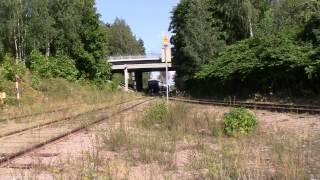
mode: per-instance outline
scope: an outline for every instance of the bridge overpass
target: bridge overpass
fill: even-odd
[[[113,56],[108,58],[108,62],[112,64],[112,72],[115,73],[124,73],[125,81],[125,89],[128,90],[130,74],[132,75],[132,78],[134,82],[135,89],[139,91],[143,90],[143,82],[142,73],[145,72],[166,71],[166,64],[165,59],[167,59],[167,62],[169,71],[173,71],[175,69],[174,68],[171,62],[171,49],[167,50],[166,55],[163,48],[161,54],[150,54],[138,56]]]

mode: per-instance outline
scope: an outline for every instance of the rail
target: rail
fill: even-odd
[[[17,135],[17,138],[21,137],[23,133],[27,133],[27,131],[32,131],[35,129],[40,130],[38,129],[53,128],[55,124],[58,128],[60,126],[58,123],[66,124],[69,120],[73,119],[78,118],[89,113],[93,113],[112,108],[113,107],[120,106],[132,102],[139,101],[134,104],[127,107],[121,108],[114,113],[110,114],[106,113],[105,115],[89,121],[85,123],[81,123],[73,128],[69,129],[61,134],[57,134],[50,138],[34,144],[31,143],[30,146],[25,147],[15,152],[12,152],[8,154],[2,153],[0,151],[0,167],[3,167],[3,165],[11,160],[21,156],[27,153],[31,152],[48,144],[56,141],[70,135],[85,129],[93,125],[100,123],[105,120],[115,116],[132,109],[140,105],[153,100],[153,98],[142,97],[128,102],[115,104],[116,105],[107,106],[102,108],[98,108],[88,112],[77,115],[73,117],[70,117],[54,121],[54,122],[43,124],[33,127],[14,132],[5,135],[0,138],[2,140]],[[75,122],[73,121],[69,123],[75,124]],[[50,124],[53,127],[49,127]]]
[[[252,103],[237,101],[228,101],[230,102],[215,100],[194,99],[178,98],[169,98],[173,101],[183,102],[188,103],[196,104],[209,105],[221,106],[230,107],[242,107],[252,109],[266,110],[280,112],[288,112],[301,114],[305,113],[314,114],[320,114],[320,106],[304,105],[294,105],[284,104],[264,103]]]

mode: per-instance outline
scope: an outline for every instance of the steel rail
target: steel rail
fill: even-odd
[[[55,142],[68,136],[74,134],[94,125],[98,124],[119,114],[130,110],[133,109],[138,106],[147,102],[154,100],[154,98],[148,98],[148,99],[130,106],[120,110],[110,115],[104,116],[96,119],[87,124],[83,125],[80,126],[67,132],[61,134],[49,139],[26,148],[17,152],[7,155],[8,156],[4,155],[3,156],[0,160],[0,167],[4,167],[1,165],[3,165],[8,162],[23,155],[33,151],[42,147],[48,144]],[[112,105],[114,106],[112,107],[121,105],[135,101],[147,98],[148,97],[143,97],[145,98],[139,98],[135,100],[129,101],[131,102],[120,103],[117,105]],[[106,108],[98,108],[102,110]]]
[[[74,103],[76,104],[71,104],[67,106],[69,107],[59,108],[55,109],[42,112],[33,113],[21,115],[19,116],[11,117],[0,119],[0,122],[8,121],[12,120],[16,120],[30,117],[37,116],[45,114],[49,114],[53,113],[60,112],[71,109],[70,105],[71,106],[79,105],[81,104],[85,104],[83,103]]]
[[[305,113],[314,114],[320,114],[320,108],[319,106],[291,105],[278,104],[268,103],[251,103],[236,101],[231,102],[233,101],[228,102],[213,100],[194,99],[178,98],[170,98],[170,100],[175,101],[189,103],[195,104],[210,105],[220,106],[231,107],[242,107],[252,109],[266,110],[280,112],[289,112],[301,114]]]
[[[123,102],[112,105],[110,105],[103,107],[95,109],[81,113],[80,113],[76,115],[63,118],[62,118],[45,123],[38,124],[30,127],[25,128],[10,132],[0,135],[0,139],[6,137],[26,131],[34,129],[39,128],[50,125],[56,123],[60,122],[77,118],[86,114],[93,113],[103,110],[109,109],[113,107],[118,106],[123,104],[128,103],[135,101],[140,100],[146,97],[141,97],[143,98],[138,98],[127,102]]]

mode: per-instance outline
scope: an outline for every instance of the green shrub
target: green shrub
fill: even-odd
[[[47,58],[40,52],[36,50],[31,53],[30,61],[31,65],[31,70],[38,75],[43,78],[62,78],[66,79],[70,81],[75,81],[77,78],[79,73],[76,67],[74,60],[73,60],[67,56],[63,55],[59,55],[55,57]]]
[[[124,78],[123,74],[117,73],[112,75],[112,79],[113,89],[117,89],[119,85],[123,82],[124,82]]]
[[[50,62],[42,53],[37,50],[33,50],[31,54],[30,59],[31,66],[30,67],[33,72],[38,74],[40,77],[45,78],[52,78],[53,76],[53,71],[54,67],[53,63],[50,63]]]
[[[77,79],[79,72],[77,68],[76,67],[74,60],[64,55],[59,55],[55,57],[50,59],[50,60],[53,64],[53,69],[52,69],[54,78],[55,77],[58,77],[66,79],[70,81],[74,81]]]
[[[141,122],[144,127],[149,128],[156,125],[164,125],[167,120],[168,116],[168,111],[166,103],[163,101],[159,102],[158,102],[149,108],[144,115],[144,116]]]
[[[16,77],[14,76],[18,75],[21,78],[25,74],[26,70],[24,62],[19,60],[17,64],[15,62],[14,58],[9,55],[5,55],[3,64],[2,73],[1,71],[3,78],[4,78],[8,80],[15,81]]]
[[[96,63],[96,68],[95,81],[101,82],[105,82],[109,80],[110,80],[111,76],[111,64],[106,61],[102,60]]]
[[[224,119],[224,129],[227,135],[232,136],[242,135],[246,135],[250,132],[258,125],[258,121],[256,117],[246,109],[242,108],[234,108],[236,109],[232,109],[229,113],[225,114]]]
[[[35,74],[33,74],[31,78],[31,84],[32,88],[39,90],[39,89],[41,85],[41,77],[40,79],[39,75]]]

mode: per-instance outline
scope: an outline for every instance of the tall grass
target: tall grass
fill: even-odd
[[[255,134],[245,138],[222,138],[215,144],[218,148],[214,150],[207,146],[206,146],[200,150],[201,157],[195,158],[190,167],[192,169],[207,169],[206,177],[213,179],[310,179],[312,175],[310,167],[312,166],[311,161],[312,157],[309,156],[308,139],[302,139],[287,133],[279,133],[275,134],[271,133],[262,133],[256,132]]]
[[[19,107],[13,106],[10,102],[1,110],[0,108],[0,114],[2,113],[4,118],[8,117],[15,116],[22,114],[27,114],[46,111],[59,108],[68,107],[72,104],[81,106],[81,104],[91,105],[104,104],[110,104],[134,98],[141,95],[133,93],[130,94],[112,90],[106,85],[105,87],[96,85],[86,82],[70,82],[66,80],[62,79],[50,79],[46,80],[43,80],[36,90],[31,87],[29,83],[22,83],[21,89],[21,93],[22,97]],[[11,98],[11,95],[8,96]]]

